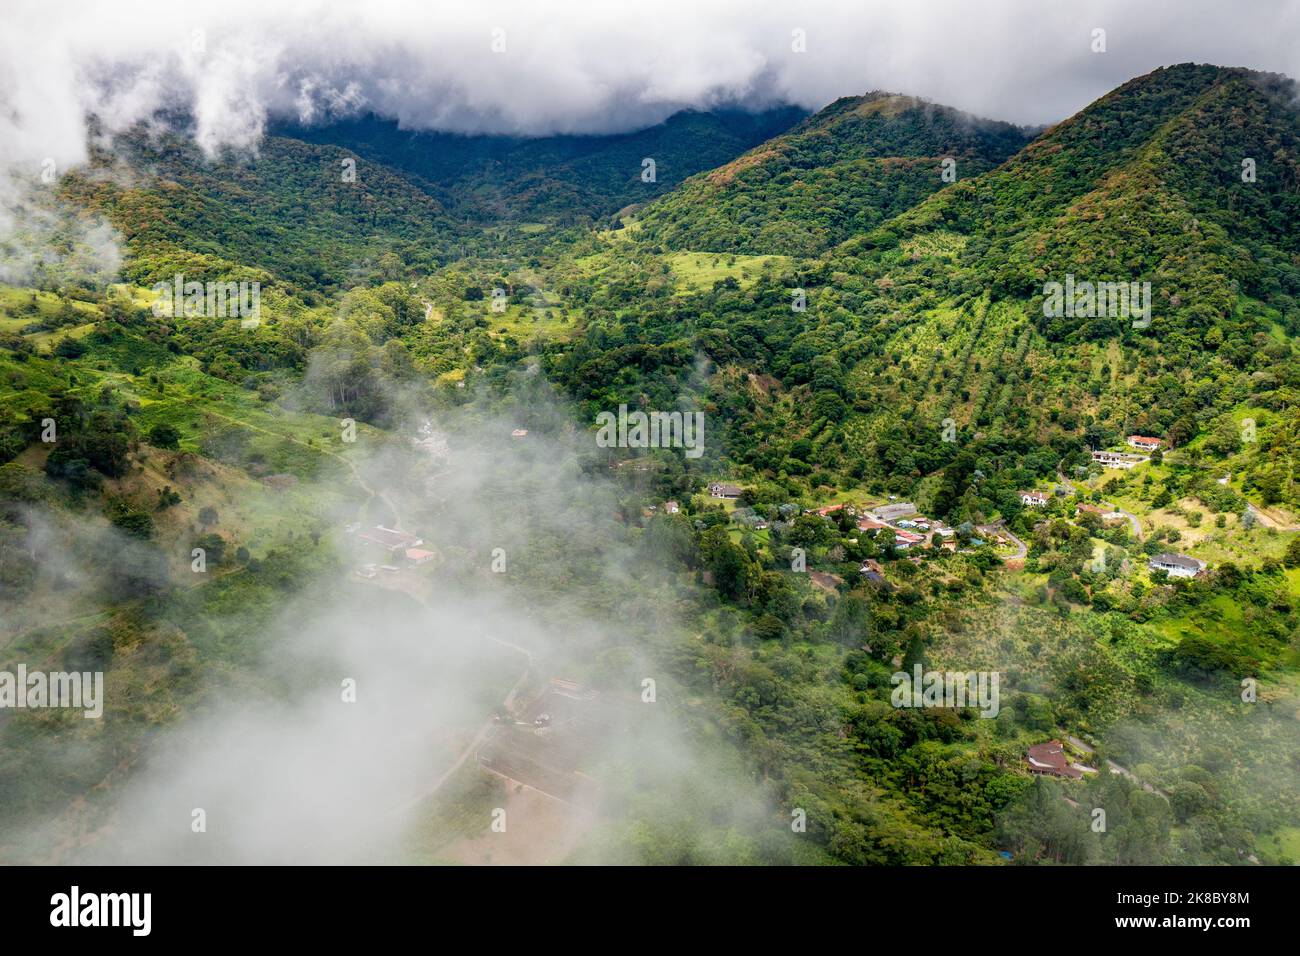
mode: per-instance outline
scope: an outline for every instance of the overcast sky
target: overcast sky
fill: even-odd
[[[6,0],[0,43],[0,158],[25,162],[50,157],[65,166],[84,155],[84,113],[99,112],[110,130],[137,122],[161,106],[182,106],[197,118],[196,136],[204,147],[255,145],[269,114],[313,120],[368,109],[418,128],[534,134],[616,131],[653,124],[680,108],[738,101],[755,105],[786,101],[815,109],[837,97],[879,88],[915,94],[983,115],[1025,124],[1051,123],[1068,116],[1111,88],[1157,66],[1193,60],[1300,75],[1300,0],[798,0],[509,0],[505,2],[418,0],[287,0],[122,0],[113,4],[54,0]],[[1105,29],[1105,53],[1093,53],[1093,30]],[[795,30],[803,30],[805,50],[796,53]]]

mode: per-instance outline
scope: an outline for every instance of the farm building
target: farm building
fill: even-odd
[[[357,532],[357,538],[394,553],[417,547],[423,543],[422,539],[408,533],[388,528],[381,525],[371,529],[367,529]]]
[[[1084,503],[1077,506],[1077,512],[1080,514],[1092,514],[1097,516],[1104,522],[1114,522],[1124,520],[1124,515],[1117,511],[1088,503]]]
[[[860,569],[860,574],[869,581],[876,584],[883,583],[885,579],[882,565],[877,561],[873,559],[866,559]]]
[[[914,503],[906,502],[898,502],[900,503],[879,506],[871,509],[870,514],[883,521],[888,522],[917,513],[917,509]]]

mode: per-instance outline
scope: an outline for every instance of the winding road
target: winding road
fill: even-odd
[[[998,522],[997,526],[1003,534],[1007,537],[1015,544],[1017,549],[1016,553],[1006,560],[1019,561],[1023,561],[1027,555],[1027,545],[1006,527],[1004,523]]]

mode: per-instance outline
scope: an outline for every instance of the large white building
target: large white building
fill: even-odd
[[[1092,451],[1091,456],[1093,461],[1109,468],[1131,469],[1138,464],[1148,461],[1146,457],[1121,452],[1107,451]]]
[[[1149,452],[1158,449],[1163,445],[1163,441],[1159,438],[1137,435],[1130,435],[1126,440],[1127,444],[1138,449]]]

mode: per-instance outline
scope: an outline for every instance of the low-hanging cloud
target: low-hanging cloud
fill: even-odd
[[[651,4],[611,4],[603,0],[450,2],[382,0],[360,4],[310,0],[274,5],[255,0],[141,0],[107,6],[86,0],[14,0],[0,36],[0,280],[28,284],[54,273],[74,281],[98,282],[117,271],[121,258],[116,239],[99,221],[77,221],[76,211],[55,209],[54,221],[79,227],[78,240],[51,260],[47,215],[31,216],[48,178],[85,163],[91,146],[137,124],[180,123],[209,157],[226,147],[255,151],[270,121],[281,118],[312,124],[369,112],[410,129],[531,136],[623,132],[650,126],[683,109],[791,103],[815,110],[837,97],[881,88],[916,95],[992,118],[1033,125],[1057,122],[1131,77],[1169,63],[1199,61],[1300,74],[1300,2],[1261,0],[1248,14],[1213,0],[1137,5],[1118,0],[1053,5],[1034,0],[903,0],[865,4],[848,0],[785,0],[757,5],[739,0],[664,0]],[[1105,53],[1094,52],[1096,30],[1106,30]]]
[[[554,819],[574,829],[555,854],[580,850],[586,859],[642,860],[625,829],[646,815],[692,823],[703,843],[724,846],[732,829],[749,839],[788,838],[770,795],[727,747],[697,738],[659,642],[679,639],[681,603],[695,593],[673,570],[656,564],[623,525],[626,490],[592,462],[602,457],[593,439],[538,375],[523,371],[508,394],[483,394],[469,407],[431,409],[418,389],[391,398],[406,413],[389,433],[364,430],[354,468],[319,477],[325,535],[313,546],[321,565],[300,591],[284,588],[264,621],[214,602],[201,625],[185,632],[141,618],[131,630],[130,662],[114,656],[106,678],[105,732],[46,753],[57,778],[110,737],[123,744],[110,761],[94,750],[108,775],[87,798],[14,808],[8,829],[0,820],[0,859],[68,862],[267,863],[395,862],[409,859],[427,840],[437,859],[504,859],[501,841],[491,840],[489,806],[461,805],[456,785],[465,780],[497,780],[494,802],[510,808],[512,839],[552,847]],[[479,751],[500,726],[491,716],[508,708],[532,735],[527,708],[554,677],[599,690],[599,728],[559,745],[581,747],[581,773],[598,786],[599,800],[566,803],[554,796],[520,797],[521,783],[476,772]],[[418,533],[437,558],[421,569],[359,576],[367,561],[384,561],[356,533],[380,522]],[[142,671],[185,662],[183,707],[145,741],[128,728],[144,699]],[[45,515],[29,521],[40,546],[66,565],[80,611],[100,606],[99,572],[62,555]],[[533,819],[513,801],[530,799],[551,808],[545,821]],[[217,648],[202,633],[217,620],[234,643]],[[111,529],[92,553],[122,553]],[[439,813],[455,807],[466,829],[453,831]],[[547,757],[541,745],[536,758],[560,775],[565,757]],[[659,698],[647,704],[642,695],[646,676],[657,682]],[[298,400],[325,400],[308,379]],[[184,564],[171,584],[180,592],[192,575]],[[325,493],[342,479],[353,494]]]
[[[481,3],[373,2],[361,5],[310,0],[277,6],[248,0],[201,0],[181,5],[154,0],[111,5],[26,0],[10,7],[0,48],[0,140],[6,160],[37,163],[48,157],[65,166],[85,158],[85,115],[95,113],[108,133],[172,108],[193,117],[193,134],[203,149],[255,146],[270,116],[314,122],[367,110],[419,129],[533,135],[622,131],[650,125],[683,108],[788,101],[814,109],[837,97],[879,88],[919,95],[995,118],[1030,124],[1058,121],[1125,80],[1161,65],[1192,60],[1296,73],[1300,7],[1294,0],[1262,0],[1247,12],[1211,0],[1139,5],[1113,0],[1060,5],[1023,0],[971,4],[953,0],[917,0],[865,4],[840,0],[755,4],[733,0],[620,4],[589,0],[544,4],[515,0]],[[1106,53],[1093,53],[1093,29],[1107,30]],[[805,52],[796,52],[795,31],[803,31]]]

